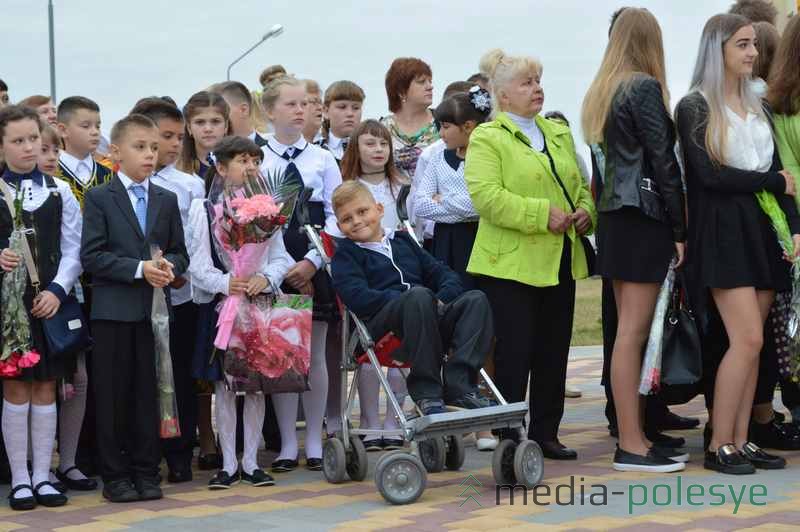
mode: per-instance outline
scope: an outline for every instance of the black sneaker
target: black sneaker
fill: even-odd
[[[626,472],[643,472],[666,473],[680,471],[685,469],[685,464],[660,456],[650,449],[647,455],[644,456],[630,453],[617,447],[614,457],[613,466],[614,470]]]
[[[737,475],[752,474],[756,472],[755,467],[741,452],[737,450],[733,444],[726,444],[719,447],[716,452],[706,451],[704,463],[704,468],[727,474]]]
[[[377,452],[383,450],[383,440],[380,438],[376,438],[369,440],[364,440],[364,444],[366,452]]]
[[[103,497],[111,502],[118,503],[125,503],[139,501],[140,497],[132,482],[128,479],[121,479],[117,480],[111,481],[105,483],[102,492]]]
[[[493,399],[482,396],[476,392],[471,392],[459,398],[447,401],[447,406],[449,406],[461,409],[476,409],[497,406],[498,402]]]
[[[421,399],[415,402],[420,410],[421,410],[423,415],[428,415],[446,413],[445,405],[443,400],[439,399]]]
[[[682,450],[668,447],[663,447],[656,445],[652,445],[651,449],[654,453],[662,457],[667,458],[676,462],[685,463],[689,461],[690,455],[686,452]]]
[[[238,472],[233,475],[230,475],[222,469],[208,482],[208,488],[211,490],[219,490],[228,489],[239,483],[240,477]]]
[[[160,481],[159,477],[142,477],[135,480],[135,487],[139,495],[139,500],[143,501],[163,499],[163,493],[159,485]]]
[[[759,469],[782,469],[786,467],[787,463],[783,457],[778,456],[767,453],[755,444],[751,442],[747,442],[740,451],[743,456],[755,467]]]
[[[760,423],[752,422],[750,426],[750,440],[758,446],[762,448],[767,448],[781,450],[800,450],[800,433],[794,425],[790,423],[781,423],[774,419],[771,422],[762,424]]]
[[[241,472],[241,481],[257,487],[266,486],[271,486],[275,484],[273,477],[272,477],[261,469],[256,469],[250,474],[248,474],[244,471]]]

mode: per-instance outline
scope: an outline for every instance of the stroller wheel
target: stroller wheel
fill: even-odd
[[[541,480],[544,472],[543,455],[540,447],[537,442],[530,440],[524,440],[519,443],[514,453],[513,466],[515,475],[517,482],[524,485],[528,488],[532,488],[538,484]]]
[[[354,481],[363,481],[366,477],[368,469],[368,461],[365,447],[361,439],[356,436],[350,436],[350,447],[346,454],[346,471],[349,477]]]
[[[420,497],[426,486],[427,476],[424,466],[419,458],[409,453],[401,453],[386,455],[378,464],[375,475],[375,482],[379,491],[386,501],[396,505],[412,503]]]
[[[515,485],[517,480],[514,468],[514,460],[517,443],[510,439],[502,439],[493,452],[492,461],[492,471],[496,484],[501,485]]]
[[[447,449],[445,461],[446,469],[454,471],[459,470],[463,465],[465,457],[465,448],[462,436],[460,435],[447,436],[446,443],[447,441]]]
[[[419,442],[418,446],[420,459],[428,473],[436,473],[440,472],[444,469],[446,458],[446,451],[444,439],[440,437],[436,437],[425,440]]]
[[[346,456],[343,442],[337,438],[332,438],[325,441],[323,448],[323,473],[328,482],[336,484],[343,482],[345,480],[346,468]]]

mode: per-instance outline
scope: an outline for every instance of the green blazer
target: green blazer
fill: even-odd
[[[774,117],[775,133],[776,139],[783,168],[790,172],[794,177],[798,186],[800,186],[800,114],[789,116],[776,114]],[[800,199],[795,195],[795,199],[800,210]]]
[[[536,287],[556,286],[559,282],[558,273],[565,235],[551,233],[548,228],[550,205],[555,206],[568,213],[572,212],[561,188],[555,178],[547,155],[531,148],[530,141],[505,113],[501,113],[492,121],[481,125],[471,134],[465,162],[465,177],[473,204],[480,216],[479,227],[467,270],[471,273],[516,281]],[[581,176],[576,160],[574,141],[569,128],[559,123],[536,116],[536,122],[544,135],[547,148],[553,159],[558,173],[576,207],[586,209],[592,220],[592,228],[596,225],[597,215],[588,185]],[[585,278],[588,274],[585,252],[572,225],[566,234],[572,250],[571,272],[573,279]]]

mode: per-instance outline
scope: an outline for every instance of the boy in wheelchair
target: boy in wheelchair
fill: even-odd
[[[410,395],[424,415],[446,412],[445,406],[470,409],[492,406],[495,402],[480,395],[477,388],[477,376],[491,348],[493,333],[492,315],[487,298],[480,290],[464,291],[457,274],[425,251],[406,232],[386,230],[382,226],[383,206],[376,202],[369,190],[357,181],[347,181],[338,187],[333,194],[332,203],[338,226],[345,238],[340,241],[331,263],[334,287],[345,305],[363,321],[376,341],[391,331],[403,343],[393,357],[410,365],[407,387]],[[448,351],[452,354],[443,365],[443,354]]]

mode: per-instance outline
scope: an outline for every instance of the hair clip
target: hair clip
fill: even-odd
[[[470,88],[469,92],[470,102],[474,108],[482,112],[489,112],[491,109],[491,97],[489,92],[477,85],[475,85]]]

